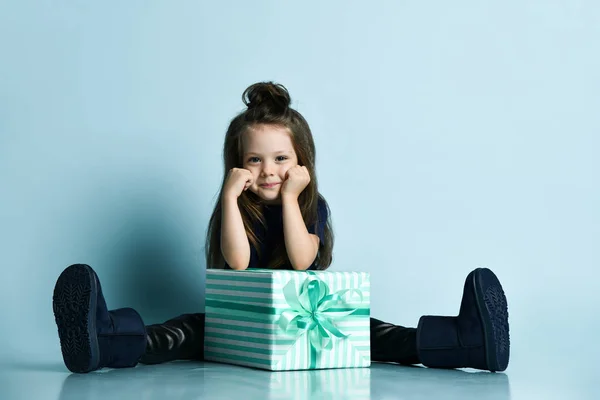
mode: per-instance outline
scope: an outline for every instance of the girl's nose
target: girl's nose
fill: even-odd
[[[264,175],[271,175],[274,173],[275,169],[273,165],[269,163],[265,163],[263,164],[262,173]]]

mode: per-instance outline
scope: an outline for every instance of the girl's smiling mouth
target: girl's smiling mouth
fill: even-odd
[[[272,188],[276,186],[277,185],[279,185],[279,182],[275,183],[267,184],[261,184],[260,186],[264,188]]]

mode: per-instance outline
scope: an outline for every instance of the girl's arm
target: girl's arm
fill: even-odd
[[[250,244],[244,228],[244,225],[237,201],[237,197],[223,197],[222,204],[221,241],[221,250],[224,258],[228,265],[234,270],[243,270],[247,269],[250,261]]]
[[[287,197],[282,197],[283,227],[285,244],[288,257],[294,270],[306,270],[311,266],[315,259],[318,251],[319,241],[319,236],[309,233],[303,220],[297,197],[293,196]]]

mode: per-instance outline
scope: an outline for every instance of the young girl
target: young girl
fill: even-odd
[[[258,83],[247,88],[242,97],[248,108],[232,120],[226,134],[224,146],[224,166],[227,173],[223,180],[219,198],[210,220],[206,242],[207,267],[239,270],[259,268],[306,270],[325,270],[331,265],[334,241],[328,204],[319,193],[315,171],[315,148],[310,127],[300,113],[290,107],[290,96],[283,86],[271,83]],[[177,360],[202,360],[204,345],[204,314],[185,314],[160,324],[145,326],[139,314],[130,307],[108,311],[98,277],[89,265],[76,264],[64,269],[54,288],[53,308],[65,364],[71,372],[84,373],[104,368],[134,367],[137,363],[154,364]],[[468,367],[492,371],[506,370],[509,359],[509,333],[507,304],[502,286],[493,272],[479,267],[466,277],[459,316],[422,316],[416,328],[406,328],[371,318],[371,356],[373,361],[407,364],[422,364],[429,367],[448,368]]]

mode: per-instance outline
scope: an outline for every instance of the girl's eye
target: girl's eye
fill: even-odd
[[[247,162],[254,163],[260,162],[260,158],[258,157],[250,157]],[[288,159],[288,157],[286,156],[280,156],[276,157],[276,159],[277,161],[282,162]]]

